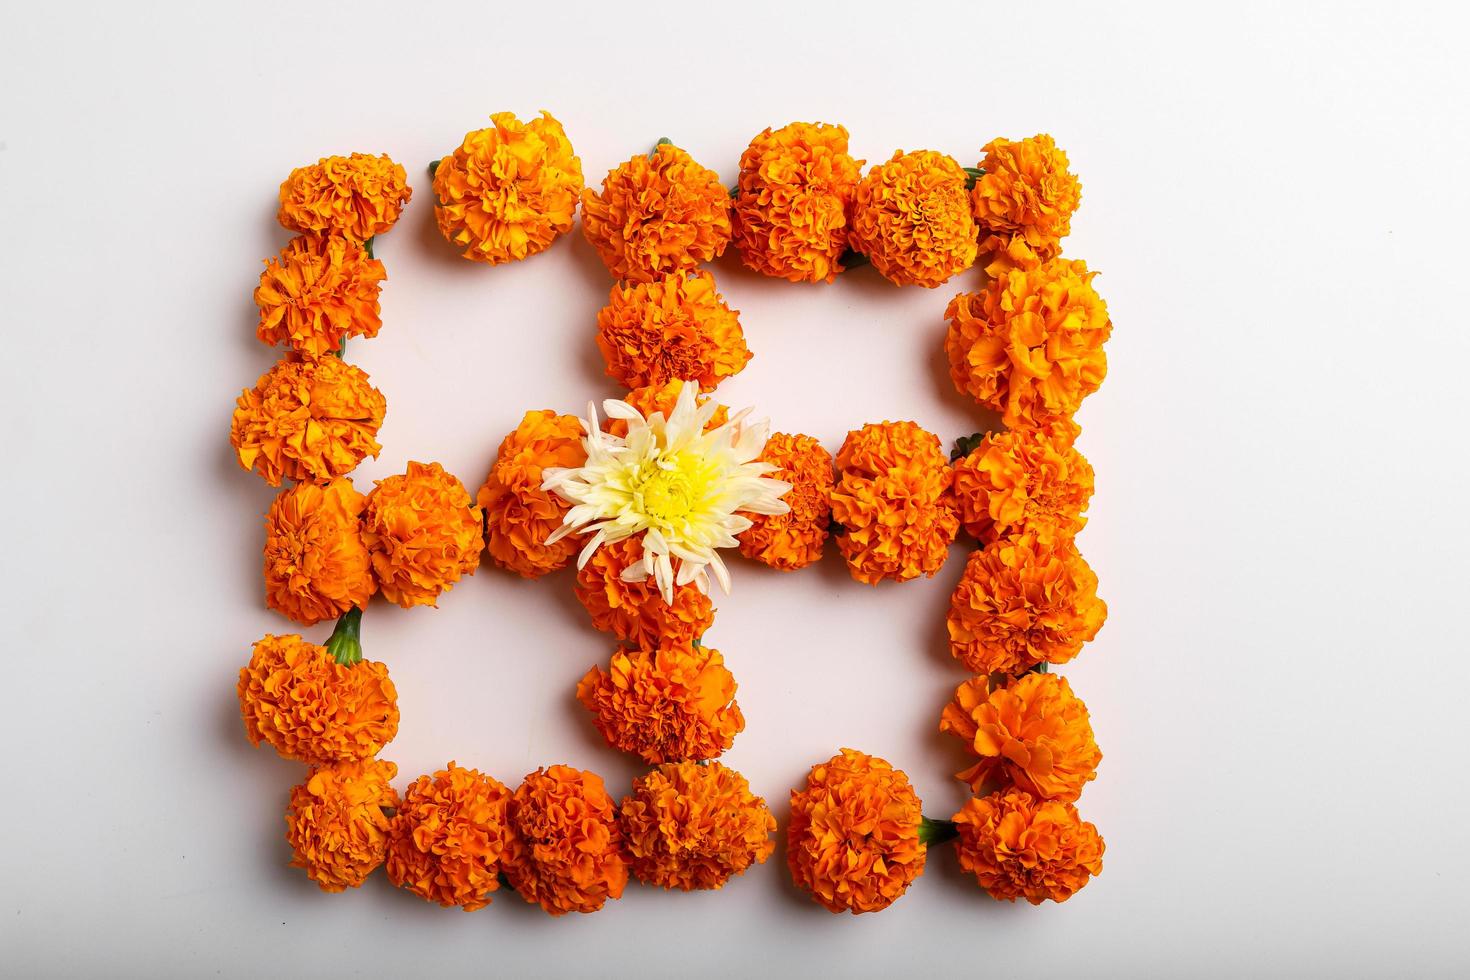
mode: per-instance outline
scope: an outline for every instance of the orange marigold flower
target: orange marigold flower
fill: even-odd
[[[898,899],[923,870],[926,851],[920,840],[921,804],[906,775],[882,759],[846,748],[827,762],[811,768],[805,789],[791,792],[791,814],[788,826],[788,861],[794,882],[830,911],[859,913],[882,910]]]
[[[1013,785],[1043,799],[1075,801],[1092,778],[1102,757],[1094,739],[1086,704],[1074,695],[1066,679],[1050,673],[1029,673],[991,691],[988,676],[975,677],[958,686],[954,699],[943,709],[939,729],[964,739],[980,761],[959,775],[977,793],[983,793],[982,786]]]
[[[288,358],[282,360],[258,380],[254,388],[242,391],[232,417],[231,441],[243,469],[256,469],[270,486],[278,486],[283,478],[301,482],[326,482],[349,473],[365,456],[376,456],[381,448],[375,437],[385,416],[386,400],[362,370],[333,356],[314,361]]]
[[[452,587],[462,575],[474,574],[484,545],[482,514],[461,482],[437,463],[409,462],[406,473],[379,480],[368,498],[363,520],[363,536],[372,557],[373,568],[384,596],[406,609],[418,605],[437,605],[438,596]]]
[[[513,834],[514,856],[504,868],[511,885],[528,903],[539,904],[551,915],[596,911],[610,898],[620,898],[629,874],[616,814],[616,806],[598,775],[558,764],[529,774],[509,802],[508,817]]]
[[[367,499],[345,478],[323,485],[301,483],[280,492],[266,513],[266,541],[264,549],[264,575],[267,606],[306,626],[328,619],[334,619],[354,607],[363,607],[376,589],[367,549],[361,537],[361,515]]]
[[[610,746],[639,756],[650,764],[714,758],[728,749],[745,722],[734,696],[737,686],[718,649],[666,641],[655,649],[617,650],[606,671],[593,666],[577,685],[577,699],[593,714],[595,725]]]
[[[769,477],[791,484],[792,489],[783,498],[791,509],[783,515],[751,515],[752,526],[738,536],[741,554],[782,571],[802,568],[820,559],[831,521],[834,478],[832,456],[812,436],[775,433],[770,436],[759,459],[776,467]]]
[[[337,663],[324,647],[309,643],[297,635],[267,635],[255,644],[249,664],[240,670],[237,692],[247,735],[254,746],[266,741],[284,758],[315,764],[362,759],[376,755],[397,733],[399,718],[395,689],[385,664],[364,660],[350,666]]]
[[[1105,844],[1092,823],[1082,821],[1073,803],[1060,801],[1039,801],[1021,789],[1011,789],[982,798],[973,798],[953,817],[958,833],[956,848],[961,869],[974,874],[979,884],[995,898],[1013,902],[1020,897],[1037,906],[1046,900],[1065,901],[1087,884],[1090,877],[1101,873]]]
[[[1073,427],[1064,423],[987,434],[972,452],[954,463],[954,492],[958,513],[966,530],[984,545],[1026,530],[1072,536],[1087,523],[1083,516],[1094,489],[1094,470],[1073,444]]]
[[[737,192],[734,202],[734,239],[744,263],[758,273],[795,282],[830,282],[843,269],[841,259],[848,246],[848,217],[863,162],[848,154],[848,132],[843,126],[797,122],[774,131],[768,128],[753,139],[741,157]]]
[[[259,309],[258,338],[271,346],[285,341],[291,349],[310,358],[318,358],[340,349],[345,339],[352,336],[376,337],[381,325],[379,306],[380,283],[387,277],[383,263],[370,257],[360,245],[343,237],[302,235],[292,239],[275,259],[268,260],[253,297]]]
[[[487,906],[499,884],[498,877],[514,847],[506,814],[511,791],[498,781],[474,769],[461,768],[451,761],[446,769],[418,777],[404,793],[402,804],[392,821],[387,849],[387,873],[392,883],[428,901],[470,912]]]
[[[1060,254],[1060,240],[1070,232],[1070,219],[1080,203],[1080,182],[1069,172],[1067,156],[1048,134],[1041,134],[1018,142],[999,138],[988,143],[980,166],[984,171],[971,191],[971,203],[977,224],[990,235],[980,246],[988,261],[987,272],[993,276],[1018,268],[1031,268]]]
[[[842,529],[836,541],[854,579],[872,585],[886,578],[901,581],[935,574],[943,564],[959,527],[951,486],[953,474],[937,437],[909,421],[870,424],[849,433],[836,458],[838,477],[832,493],[832,518]]]
[[[665,602],[652,576],[632,581],[623,581],[623,572],[641,557],[641,545],[635,537],[601,545],[578,572],[574,589],[577,597],[591,617],[594,626],[635,647],[652,649],[662,645],[691,644],[712,625],[714,616],[711,599],[692,582],[675,586],[673,605]]]
[[[552,467],[580,467],[586,461],[579,418],[544,410],[526,412],[519,426],[501,442],[496,459],[475,500],[486,516],[488,552],[496,564],[525,578],[535,578],[565,566],[578,551],[578,542],[570,536],[548,546],[546,538],[560,526],[569,507],[558,496],[543,489],[543,470]]]
[[[633,875],[641,881],[669,889],[720,889],[730,877],[766,860],[773,851],[776,822],[764,800],[752,794],[745,777],[715,761],[705,765],[687,761],[666,764],[633,781],[632,794],[621,801],[620,820]]]
[[[583,233],[615,278],[645,283],[666,276],[694,270],[699,264],[711,261],[723,253],[731,236],[730,196],[717,173],[700,165],[684,150],[664,141],[650,154],[639,154],[608,173],[600,194],[588,188],[582,191]]]
[[[347,157],[335,156],[323,158],[316,164],[295,169],[281,185],[278,221],[289,230],[304,233],[342,235],[361,242],[389,231],[412,195],[404,168],[385,155],[354,153]]]
[[[717,291],[713,275],[702,272],[693,275],[677,274],[650,282],[613,285],[608,304],[598,313],[596,342],[605,359],[607,375],[629,389],[647,386],[659,387],[683,380],[697,381],[703,391],[712,390],[720,381],[739,372],[751,358],[736,311],[729,308]]]
[[[647,418],[656,413],[660,413],[667,419],[675,407],[684,379],[672,379],[661,384],[638,387],[628,392],[623,399]],[[627,424],[623,419],[604,418],[603,430],[620,437],[627,435]],[[717,428],[728,421],[728,408],[718,404],[715,411],[706,425],[706,431]],[[709,396],[701,394],[696,397],[696,406],[703,407],[709,400]]]
[[[899,152],[888,162],[872,168],[856,188],[852,210],[851,247],[868,258],[876,270],[896,284],[936,287],[973,264],[977,249],[977,231],[967,196],[965,171],[951,157],[933,151]]]
[[[972,554],[952,598],[947,624],[952,654],[973,673],[1019,674],[1041,663],[1060,664],[1071,660],[1102,626],[1107,614],[1106,604],[1096,595],[1097,579],[1071,539],[1028,533],[1004,540]]]
[[[389,817],[383,810],[398,807],[398,796],[390,784],[397,771],[395,764],[370,758],[313,767],[305,782],[292,789],[286,814],[287,840],[294,854],[289,866],[305,869],[309,878],[326,892],[340,892],[350,887],[357,887],[384,861],[388,844]]]
[[[1006,426],[1013,428],[1040,426],[1075,412],[1085,396],[1098,389],[1107,371],[1103,345],[1112,331],[1106,305],[1090,283],[1094,276],[1082,261],[1057,258],[1031,270],[1014,270],[992,279],[981,293],[959,293],[945,311],[949,326],[945,343],[952,379],[960,393],[968,394],[985,407],[1002,414]]]
[[[436,222],[445,238],[462,251],[465,258],[494,265],[528,257],[546,249],[556,237],[571,229],[578,197],[583,185],[581,166],[559,121],[543,110],[540,117],[523,124],[509,111],[491,115],[493,126],[466,134],[459,148],[438,162],[433,177]]]

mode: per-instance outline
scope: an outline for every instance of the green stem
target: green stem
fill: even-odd
[[[661,137],[657,141],[649,155],[650,157],[657,156],[658,147],[665,145],[672,145],[672,140],[666,137]]]
[[[919,832],[920,842],[928,847],[947,842],[958,836],[958,831],[954,822],[949,820],[936,820],[926,817],[922,817]]]
[[[325,646],[339,664],[350,666],[357,664],[363,659],[360,639],[362,610],[354,606],[341,616]]]
[[[375,258],[374,251],[374,237],[369,236],[363,243],[366,254],[369,259]]]
[[[972,189],[980,178],[984,176],[986,172],[983,168],[971,167],[966,167],[962,169],[966,175],[966,189]]]
[[[985,438],[988,432],[976,432],[968,436],[963,436],[956,439],[949,459],[954,462],[971,454],[981,443]]]
[[[431,179],[435,176],[436,172],[442,161],[443,160],[433,160],[428,166],[428,173]]]

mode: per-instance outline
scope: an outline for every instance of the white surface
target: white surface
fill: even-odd
[[[0,972],[9,975],[970,975],[996,976],[1463,975],[1467,848],[1465,579],[1467,150],[1463,11],[1398,3],[1310,8],[979,4],[866,12],[855,2],[828,10],[537,5],[174,5],[150,11],[7,3],[0,35],[0,308],[3,321],[5,708]],[[869,163],[899,147],[944,149],[970,165],[991,135],[1056,134],[1086,186],[1067,251],[1092,263],[1116,323],[1107,382],[1079,415],[1098,486],[1083,544],[1111,610],[1100,637],[1066,673],[1089,705],[1105,760],[1080,805],[1107,837],[1106,873],[1064,907],[995,904],[957,874],[949,851],[885,914],[833,917],[791,891],[781,855],[716,894],[668,894],[636,886],[598,915],[552,920],[510,896],[473,915],[438,910],[375,879],[357,892],[328,897],[286,865],[281,809],[300,768],[247,746],[236,710],[234,676],[256,636],[292,627],[260,606],[260,519],[272,492],[232,462],[226,436],[234,397],[273,361],[252,330],[259,263],[287,239],[273,221],[275,186],[292,167],[333,152],[386,151],[409,167],[415,196],[398,227],[377,244],[388,270],[381,337],[350,348],[390,399],[381,457],[356,472],[358,486],[431,458],[478,486],[500,438],[528,407],[574,409],[609,392],[590,334],[609,279],[578,233],[531,262],[490,270],[458,260],[434,230],[425,164],[501,108],[529,116],[544,106],[563,119],[590,181],[667,134],[730,180],[750,135],[797,118],[843,121]],[[869,590],[850,581],[837,560],[787,579],[740,562],[711,637],[736,673],[748,725],[728,757],[778,811],[809,765],[847,744],[885,756],[910,773],[931,814],[959,807],[958,750],[935,732],[938,710],[961,675],[942,647],[942,614],[963,559],[960,546],[936,580]],[[369,656],[389,662],[401,693],[402,733],[386,752],[405,780],[454,758],[513,783],[536,765],[562,761],[598,770],[620,794],[635,768],[598,742],[571,690],[610,645],[585,624],[564,576],[527,584],[487,566],[429,611],[372,606],[364,626]],[[935,291],[890,289],[867,269],[824,289],[760,280],[726,259],[715,270],[757,356],[720,394],[836,447],[849,427],[909,417],[950,439],[976,426],[940,366],[941,310],[972,276]]]

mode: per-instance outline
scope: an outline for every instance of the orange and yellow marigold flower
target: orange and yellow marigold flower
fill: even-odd
[[[607,375],[626,388],[659,387],[683,380],[696,381],[704,392],[714,389],[720,381],[739,372],[751,358],[736,311],[728,307],[716,289],[714,277],[705,271],[690,275],[681,272],[651,281],[613,285],[607,305],[598,313],[596,343],[605,360]]]
[[[852,209],[850,246],[870,260],[876,270],[895,284],[937,287],[972,264],[977,252],[977,231],[966,192],[966,176],[962,167],[949,156],[932,151],[898,152],[887,162],[873,167],[857,186]]]
[[[511,799],[507,810],[515,853],[504,868],[511,885],[528,903],[538,904],[551,915],[599,910],[608,899],[619,899],[628,879],[628,867],[618,823],[616,806],[598,775],[557,764],[529,774]]]
[[[741,553],[747,557],[783,571],[802,568],[820,559],[831,521],[834,476],[832,455],[812,436],[774,433],[768,439],[760,459],[777,467],[769,476],[790,484],[791,488],[783,498],[791,509],[782,515],[751,515],[752,526],[738,535]]]
[[[390,783],[397,771],[394,763],[370,759],[314,766],[305,782],[293,788],[285,817],[287,825],[286,838],[292,849],[291,867],[300,867],[323,891],[336,892],[358,886],[384,861],[388,847],[389,810],[398,806],[398,797]]]
[[[583,233],[616,279],[644,282],[691,271],[723,254],[731,235],[729,194],[716,172],[698,164],[685,150],[663,141],[649,154],[639,154],[609,172],[599,193],[589,188],[582,190]]]
[[[887,579],[902,581],[935,574],[945,561],[959,527],[952,491],[953,474],[937,437],[911,422],[884,422],[850,432],[836,458],[838,476],[832,494],[832,519],[839,527],[837,544],[854,578],[869,585]]]
[[[953,488],[958,514],[966,530],[985,546],[1001,538],[1028,531],[1072,536],[1087,523],[1083,516],[1094,489],[1094,470],[1073,444],[1076,428],[1066,420],[1047,426],[988,433],[972,451],[955,462]]]
[[[958,686],[954,699],[943,709],[939,730],[961,737],[978,760],[975,765],[957,775],[977,793],[1012,785],[1042,799],[1075,801],[1094,776],[1102,756],[1095,742],[1086,704],[1074,695],[1065,677],[1038,671],[1006,682],[992,690],[988,676],[975,677]]]
[[[437,598],[461,578],[476,571],[484,544],[481,513],[460,481],[437,463],[409,462],[406,473],[379,480],[368,497],[363,519],[363,536],[372,557],[373,567],[383,596],[405,608],[421,605],[437,605]]]
[[[843,126],[795,122],[776,130],[767,129],[753,139],[742,155],[734,208],[734,240],[746,265],[759,273],[796,282],[830,282],[843,268],[841,260],[848,247],[849,214],[863,163],[848,154],[848,132]]]
[[[387,872],[391,883],[442,907],[458,907],[472,912],[491,903],[491,895],[499,886],[499,875],[513,849],[506,808],[511,795],[506,786],[474,769],[461,768],[451,761],[446,769],[418,777],[403,794],[402,803],[392,821],[387,852]]]
[[[309,358],[319,358],[340,349],[345,339],[352,336],[376,337],[381,325],[379,302],[380,283],[387,277],[382,263],[369,257],[363,247],[345,237],[301,235],[291,240],[275,259],[268,260],[253,297],[259,309],[258,338],[271,346],[284,342],[294,351]]]
[[[375,755],[395,736],[400,722],[395,689],[385,664],[364,660],[350,666],[337,663],[327,650],[296,635],[266,636],[255,644],[250,661],[239,673],[237,692],[248,739],[255,745],[268,743],[284,758],[315,764],[362,759]]]
[[[364,607],[376,588],[368,552],[362,539],[360,518],[367,499],[345,477],[323,485],[301,483],[282,491],[271,504],[265,520],[264,575],[267,606],[306,626],[328,619],[335,619],[353,607]]]
[[[544,470],[553,467],[577,467],[586,461],[579,418],[546,410],[527,412],[516,429],[501,442],[496,460],[475,498],[486,518],[486,538],[489,555],[496,564],[525,578],[535,578],[567,565],[580,546],[575,539],[569,536],[549,545],[546,540],[562,523],[569,506],[556,495],[542,488]]]
[[[1030,268],[1057,256],[1061,250],[1060,240],[1070,232],[1070,219],[1080,203],[1081,187],[1069,170],[1067,156],[1047,133],[1017,141],[998,138],[987,144],[980,166],[984,172],[970,192],[975,219],[985,237],[980,247],[990,275],[999,275],[1016,268]]]
[[[752,794],[744,776],[714,761],[704,766],[693,762],[667,763],[633,781],[632,794],[621,801],[620,822],[633,875],[645,883],[669,889],[717,889],[754,864],[763,863],[773,851],[776,822],[764,800]]]
[[[385,415],[386,401],[362,370],[333,356],[313,361],[289,357],[282,360],[258,380],[254,388],[242,391],[232,417],[231,440],[242,468],[256,471],[272,486],[278,486],[283,478],[301,482],[326,482],[349,473],[365,456],[376,456],[381,447],[375,438]]]
[[[581,166],[560,123],[547,112],[523,125],[511,112],[494,113],[491,127],[467,133],[458,149],[440,160],[434,171],[435,216],[442,235],[468,259],[495,265],[536,255],[572,227],[577,201],[583,185]]]
[[[672,603],[665,602],[654,579],[650,577],[629,581],[623,579],[624,572],[641,559],[641,547],[636,539],[629,538],[617,542],[605,543],[594,552],[585,566],[578,571],[574,591],[591,618],[594,626],[635,647],[653,649],[660,645],[690,644],[702,636],[714,621],[711,599],[692,582],[674,586]]]
[[[412,194],[404,168],[385,155],[354,153],[347,157],[335,156],[322,158],[318,163],[294,169],[280,187],[278,220],[283,227],[299,233],[343,236],[362,242],[388,231],[397,220]]]
[[[637,755],[652,764],[714,758],[728,749],[745,722],[735,698],[736,684],[718,649],[666,641],[656,648],[615,651],[606,670],[593,666],[577,685],[577,698],[593,715],[595,725],[611,747]]]
[[[953,817],[957,830],[956,851],[961,868],[975,876],[978,883],[996,899],[1013,901],[1020,897],[1036,906],[1047,900],[1064,902],[1087,884],[1091,877],[1101,873],[1105,844],[1093,824],[1083,821],[1071,802],[1038,800],[1021,789],[1008,789],[983,798],[973,798]]]

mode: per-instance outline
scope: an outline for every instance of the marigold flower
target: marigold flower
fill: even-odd
[[[1035,906],[1045,900],[1065,901],[1087,884],[1090,877],[1101,873],[1105,844],[1092,823],[1082,821],[1073,803],[1061,801],[1039,801],[1021,789],[1011,789],[982,798],[973,798],[953,817],[958,833],[956,850],[961,868],[975,875],[978,883],[996,899],[1012,901],[1022,897]]]
[[[424,899],[448,907],[461,906],[467,913],[487,906],[499,885],[498,877],[514,847],[506,814],[511,791],[498,781],[474,769],[459,767],[452,760],[446,769],[418,777],[404,793],[402,803],[392,821],[387,849],[387,873],[392,883]]]
[[[729,308],[716,290],[715,278],[706,271],[689,276],[681,272],[654,281],[613,285],[608,304],[598,313],[596,343],[606,362],[606,375],[629,389],[687,380],[697,382],[702,390],[711,391],[725,378],[738,373],[751,358],[736,311]]]
[[[1057,258],[1030,270],[1013,270],[992,279],[981,293],[959,293],[945,311],[949,324],[945,345],[956,389],[1001,415],[1009,428],[1040,426],[1075,412],[1085,396],[1098,389],[1107,371],[1103,346],[1112,329],[1105,303],[1090,284],[1094,276],[1082,261]]]
[[[775,433],[768,438],[759,460],[776,466],[771,478],[790,484],[792,488],[783,498],[791,509],[783,515],[753,515],[751,527],[739,535],[741,554],[783,571],[802,568],[820,559],[831,521],[834,476],[832,455],[812,436]]]
[[[308,234],[339,235],[361,242],[388,231],[396,221],[412,195],[404,168],[385,155],[353,153],[348,157],[336,156],[322,158],[318,163],[294,169],[281,185],[278,222],[289,230]]]
[[[662,414],[666,420],[672,415],[683,387],[683,379],[666,381],[659,385],[642,386],[629,391],[622,401],[632,406],[646,419],[655,414]],[[621,438],[626,437],[628,430],[628,421],[618,418],[606,417],[603,422],[603,430]],[[728,407],[718,403],[711,417],[705,424],[705,431],[716,429],[729,420]],[[700,394],[696,398],[696,407],[703,408],[711,399],[708,395]]]
[[[598,775],[556,764],[529,774],[510,800],[507,813],[512,832],[514,857],[503,866],[511,885],[528,903],[539,904],[551,915],[596,911],[610,898],[619,899],[629,875],[617,818],[616,806]]]
[[[639,154],[608,173],[600,194],[589,188],[582,191],[583,233],[615,278],[643,283],[693,270],[699,265],[723,254],[731,236],[730,197],[717,172],[701,166],[684,150],[664,141],[650,154]]]
[[[1083,516],[1094,489],[1094,471],[1083,455],[1073,446],[1074,429],[1070,424],[1061,423],[1040,427],[989,433],[973,451],[955,462],[953,487],[959,517],[967,531],[984,545],[1027,530],[1072,536],[1087,523]]]
[[[788,826],[788,861],[795,884],[809,892],[816,901],[834,913],[879,911],[894,903],[923,871],[926,850],[920,840],[921,804],[906,775],[884,760],[845,747],[832,759],[811,769],[805,789],[791,792],[791,814]]]
[[[1029,268],[1056,257],[1061,251],[1060,239],[1070,232],[1070,219],[1080,203],[1081,191],[1079,181],[1069,172],[1067,156],[1048,134],[1041,134],[1018,142],[999,138],[987,143],[980,167],[985,171],[971,190],[971,202],[976,222],[989,235],[981,245],[989,275],[996,276],[1017,268]]]
[[[593,714],[595,726],[611,747],[640,756],[649,764],[712,759],[730,748],[736,734],[743,730],[744,719],[734,697],[737,686],[718,649],[666,641],[655,649],[618,650],[613,654],[607,670],[593,666],[577,685],[577,699]]]
[[[420,605],[437,605],[437,598],[461,578],[476,571],[484,544],[482,515],[462,483],[436,463],[409,462],[406,473],[377,481],[368,498],[363,520],[363,537],[372,557],[373,567],[384,596],[404,608]]]
[[[774,131],[768,128],[753,139],[741,157],[737,192],[734,202],[734,240],[745,264],[759,273],[796,282],[831,282],[842,269],[841,259],[848,246],[848,218],[863,162],[848,155],[848,132],[843,126],[796,122]]]
[[[586,459],[579,418],[544,410],[526,412],[519,426],[501,442],[496,459],[476,499],[486,518],[488,551],[494,563],[525,578],[535,578],[565,566],[579,549],[575,540],[567,538],[548,544],[547,539],[562,523],[569,505],[542,486],[545,468],[582,466]]]
[[[648,649],[663,645],[693,643],[713,624],[714,615],[710,597],[691,582],[673,587],[673,603],[665,602],[655,581],[649,578],[627,581],[623,574],[641,561],[641,545],[632,538],[598,547],[584,567],[578,570],[574,591],[597,629],[611,633],[627,644]]]
[[[977,230],[967,197],[965,171],[951,157],[933,151],[899,152],[888,162],[872,168],[856,187],[852,210],[851,247],[868,258],[876,270],[896,284],[936,287],[973,264],[977,249]]]
[[[275,259],[268,260],[253,297],[260,311],[257,336],[271,346],[285,341],[291,349],[310,358],[318,358],[340,349],[347,336],[376,336],[381,326],[379,307],[380,282],[387,277],[382,263],[369,257],[360,245],[345,238],[302,235],[292,239]]]
[[[396,808],[399,798],[389,782],[398,772],[394,763],[371,759],[326,764],[312,768],[306,781],[292,789],[286,814],[287,840],[294,854],[289,866],[301,868],[325,892],[340,892],[350,887],[357,887],[384,861],[388,843],[389,818],[383,808]]]
[[[715,761],[705,765],[687,761],[666,764],[633,781],[633,793],[622,800],[619,819],[633,875],[645,883],[669,889],[720,889],[731,877],[765,861],[773,851],[776,822],[764,800],[752,794],[745,777]]]
[[[304,361],[289,357],[282,360],[258,380],[254,388],[242,391],[232,417],[231,441],[243,469],[258,471],[270,486],[278,486],[283,478],[301,482],[326,482],[349,473],[365,456],[376,456],[381,448],[375,437],[385,416],[386,401],[362,370],[335,357]]]
[[[306,626],[339,616],[352,607],[363,607],[376,589],[367,549],[362,540],[360,517],[367,499],[345,478],[323,485],[301,483],[282,491],[271,504],[265,520],[264,575],[267,606]]]
[[[267,635],[255,644],[249,664],[240,670],[237,692],[247,735],[253,745],[268,742],[283,758],[316,764],[363,759],[377,754],[397,733],[399,718],[395,689],[385,664],[364,660],[350,666],[337,663],[324,647],[309,643],[297,635]]]
[[[988,676],[975,677],[961,684],[941,715],[940,730],[961,737],[980,761],[959,775],[978,795],[987,784],[992,788],[1011,784],[1041,799],[1077,800],[1087,782],[1093,779],[1102,755],[1095,743],[1086,704],[1074,695],[1066,679],[1050,673],[1029,673],[991,690]]]
[[[886,579],[901,581],[935,574],[943,564],[959,527],[951,486],[953,474],[937,437],[909,421],[870,424],[849,433],[836,458],[838,476],[832,494],[832,518],[842,529],[836,541],[854,579],[871,585]]]
[[[540,117],[523,124],[509,111],[491,115],[493,126],[466,134],[460,147],[437,163],[433,178],[436,222],[445,238],[462,251],[465,258],[494,265],[528,257],[546,249],[556,237],[571,229],[578,197],[583,185],[581,166],[559,121],[543,110]]]
[[[1004,540],[972,554],[952,598],[947,623],[952,655],[973,673],[1019,674],[1041,663],[1060,664],[1071,660],[1098,631],[1106,619],[1107,605],[1096,595],[1097,579],[1071,539],[1028,533]]]

